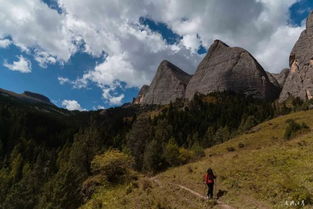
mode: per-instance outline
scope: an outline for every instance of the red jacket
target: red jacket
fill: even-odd
[[[209,174],[205,174],[204,177],[203,181],[204,179],[204,183],[209,184],[213,184],[214,183],[214,179],[217,178],[213,175]]]

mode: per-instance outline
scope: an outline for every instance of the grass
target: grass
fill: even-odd
[[[299,123],[305,122],[312,130],[313,126],[313,111],[303,111],[279,117],[261,124],[253,128],[248,132],[229,141],[206,150],[206,156],[199,161],[182,166],[170,169],[156,176],[157,181],[141,176],[137,182],[130,184],[117,186],[113,188],[103,188],[94,194],[93,198],[84,205],[82,209],[96,208],[93,204],[102,206],[98,208],[118,208],[137,209],[141,208],[162,209],[183,209],[220,208],[214,201],[207,202],[180,188],[176,185],[181,184],[201,194],[205,194],[205,188],[202,182],[202,176],[208,167],[213,168],[217,177],[216,190],[224,190],[228,193],[220,199],[224,202],[239,209],[268,208],[278,209],[293,208],[313,208],[313,132],[306,133],[289,140],[284,140],[284,133],[287,126],[286,120],[292,119]],[[306,206],[287,206],[286,203],[290,204],[305,200]]]

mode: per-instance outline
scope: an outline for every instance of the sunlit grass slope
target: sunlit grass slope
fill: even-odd
[[[292,119],[299,123],[305,122],[312,130],[313,126],[313,110],[309,111],[299,112],[279,117],[261,124],[253,128],[248,132],[229,141],[206,150],[206,156],[199,161],[182,166],[170,169],[152,178],[144,177],[139,177],[138,181],[128,184],[110,188],[106,187],[100,188],[82,208],[123,208],[132,209],[147,208],[170,209],[175,208],[180,209],[221,208],[212,202],[205,201],[191,193],[182,189],[177,185],[183,185],[203,195],[205,187],[202,183],[202,177],[205,171],[209,167],[213,168],[217,176],[216,190],[223,190],[228,192],[220,200],[227,204],[239,209],[268,208],[313,208],[313,183],[313,132],[306,133],[289,140],[283,138],[288,119]],[[302,204],[302,199],[307,206],[286,206],[298,203]]]

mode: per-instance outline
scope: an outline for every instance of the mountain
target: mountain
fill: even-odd
[[[211,92],[231,91],[242,94],[247,95],[266,100],[273,100],[277,98],[279,94],[279,88],[272,84],[263,68],[249,52],[241,48],[235,47],[230,47],[221,41],[217,40],[216,39],[209,49],[207,54],[201,62],[189,83],[186,89],[186,98],[191,99],[196,93],[207,94]]]
[[[290,70],[291,69],[286,68],[284,69],[279,73],[271,73],[267,72],[269,78],[271,82],[275,85],[277,85],[282,89],[289,74]]]
[[[307,20],[306,25],[306,29],[302,32],[298,40],[293,48],[289,58],[290,72],[287,78],[281,93],[279,100],[281,102],[285,101],[289,96],[298,97],[303,100],[307,100],[312,98],[313,92],[313,43],[312,45],[313,37],[313,14],[312,11]]]
[[[273,73],[267,72],[266,73],[268,77],[270,82],[275,86],[280,89],[283,88],[281,86],[277,80]]]
[[[49,105],[55,106],[49,99],[49,98],[43,95],[36,93],[28,91],[23,92],[25,93],[20,94],[10,91],[3,89],[0,88],[0,95],[8,96],[9,97],[22,101],[32,103],[41,103]]]
[[[155,76],[152,81],[150,87],[143,87],[137,99],[142,104],[168,104],[175,101],[176,99],[180,99],[184,98],[185,92],[186,87],[192,75],[189,75],[173,64],[166,60],[165,60],[160,63],[157,71]]]
[[[143,85],[139,92],[137,97],[133,100],[133,104],[139,104],[143,102],[143,99],[147,92],[148,92],[149,88],[149,86],[147,85]]]

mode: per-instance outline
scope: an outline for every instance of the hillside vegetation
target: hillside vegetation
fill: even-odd
[[[110,209],[121,208],[129,209],[136,208],[176,209],[224,208],[215,201],[206,201],[183,189],[179,185],[184,186],[204,196],[205,191],[202,182],[202,177],[207,167],[212,167],[218,177],[216,189],[226,191],[220,200],[227,204],[239,209],[266,208],[275,208],[279,209],[290,208],[313,208],[313,135],[309,128],[313,129],[313,110],[294,113],[276,118],[254,127],[245,133],[228,141],[205,150],[205,156],[201,160],[171,169],[152,177],[138,175],[138,180],[133,180],[113,186],[109,185],[99,187],[97,191],[92,197],[81,209],[112,208]],[[300,131],[295,131],[292,138],[287,139],[284,137],[291,120],[297,124],[306,124],[307,127]]]
[[[158,183],[158,178],[142,180],[141,175],[153,175],[174,167],[197,161],[205,155],[204,149],[219,144],[227,142],[231,138],[238,136],[258,124],[279,115],[287,113],[298,108],[307,108],[309,104],[296,102],[279,106],[275,104],[228,92],[210,94],[206,96],[198,95],[191,101],[179,101],[164,106],[150,105],[146,106],[130,105],[98,111],[81,112],[77,111],[69,111],[52,106],[40,104],[31,104],[9,97],[0,96],[0,208],[9,209],[75,209],[86,203],[94,196],[98,194],[112,202],[118,196],[115,192],[116,188],[120,188],[121,193],[127,191],[129,197],[134,194],[136,198],[141,196],[132,192],[136,187],[140,188],[143,180],[144,190],[153,192],[151,185]],[[284,136],[290,139],[309,132],[307,125],[294,121],[290,121],[283,126],[289,126],[288,131]],[[256,144],[258,140],[254,138],[248,143],[243,140],[242,150],[251,149],[252,144]],[[224,152],[234,154],[238,149],[238,145],[229,146]],[[190,168],[190,173],[199,179],[196,168]],[[169,192],[182,198],[181,193]],[[268,133],[269,140],[276,136]],[[146,196],[143,202],[148,201],[150,196]],[[158,201],[164,205],[168,201]],[[204,168],[199,168],[198,172],[202,172]],[[100,188],[103,193],[96,193]],[[219,177],[221,172],[217,169]],[[151,197],[154,201],[159,199]],[[151,204],[147,203],[148,209]],[[162,185],[168,183],[164,181]]]

